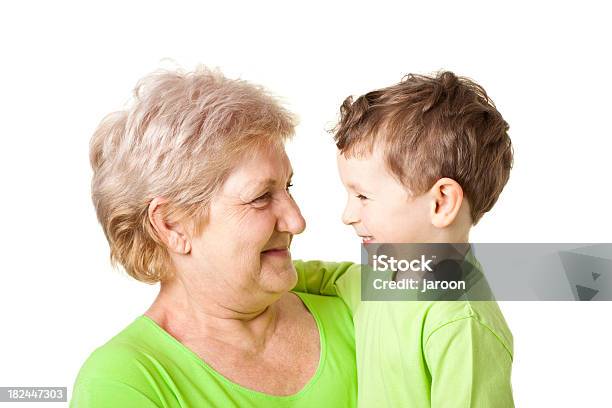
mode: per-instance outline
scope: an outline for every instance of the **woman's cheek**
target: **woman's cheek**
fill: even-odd
[[[256,211],[250,214],[250,216],[243,219],[238,230],[238,236],[244,237],[245,240],[249,240],[254,243],[258,243],[258,246],[265,246],[274,231],[276,223],[276,219],[271,211],[267,210],[256,209]]]

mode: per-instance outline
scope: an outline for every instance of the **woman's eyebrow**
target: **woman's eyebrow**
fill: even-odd
[[[272,187],[279,183],[278,179],[272,178],[262,178],[249,182],[247,188],[248,190],[253,192],[263,190],[263,189]],[[287,179],[287,183],[291,180],[294,174],[292,169]]]
[[[276,180],[271,178],[268,178],[264,179],[260,179],[249,182],[246,187],[249,191],[253,191],[253,192],[262,190],[273,186],[276,184]]]
[[[278,184],[277,180],[273,178],[266,178],[264,179],[260,179],[249,182],[246,187],[247,190],[252,192],[256,192],[273,187]]]

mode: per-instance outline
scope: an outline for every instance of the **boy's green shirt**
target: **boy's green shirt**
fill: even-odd
[[[502,408],[514,406],[511,385],[511,370],[513,355],[513,337],[496,302],[492,301],[361,301],[361,265],[347,262],[294,261],[299,278],[296,291],[341,297],[352,312],[355,329],[356,351],[358,375],[358,406],[363,407],[439,407],[443,408],[464,407]]]

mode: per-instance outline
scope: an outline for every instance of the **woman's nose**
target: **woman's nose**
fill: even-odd
[[[302,233],[304,230],[306,225],[305,221],[297,204],[288,193],[281,206],[276,228],[281,232],[288,232],[294,235]]]

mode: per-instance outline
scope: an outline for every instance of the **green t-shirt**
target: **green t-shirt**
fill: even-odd
[[[361,301],[361,265],[347,262],[341,263],[314,261],[294,261],[300,282],[294,290],[341,297],[352,311],[354,321],[358,372],[358,407],[452,408],[457,407],[505,408],[514,406],[511,385],[511,370],[513,355],[513,337],[496,302],[490,301]]]
[[[353,324],[348,310],[340,299],[301,293],[297,293],[313,316],[319,329],[321,350],[319,365],[314,375],[301,391],[291,396],[274,396],[251,390],[234,383],[217,372],[195,354],[146,316],[141,316],[104,345],[93,352],[81,369],[75,384],[70,406],[74,408],[105,407],[113,408],[194,407],[317,407],[329,406],[338,407],[356,407],[357,387]]]

